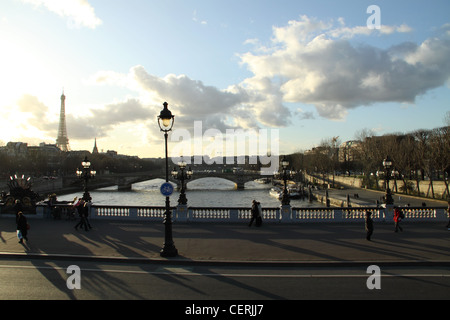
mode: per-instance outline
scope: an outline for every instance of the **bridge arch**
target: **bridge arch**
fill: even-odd
[[[165,180],[165,172],[162,171],[155,174],[154,172],[150,174],[148,173],[136,174],[136,173],[105,176],[101,177],[104,182],[104,186],[111,185],[117,185],[119,190],[131,190],[132,184],[155,179],[161,179]],[[245,183],[261,178],[260,172],[245,172],[233,173],[211,172],[195,172],[191,179],[186,182],[190,183],[203,178],[220,178],[235,183],[236,189],[241,190],[245,188]],[[178,185],[181,183],[170,175],[168,180]]]
[[[191,190],[196,189],[203,189],[208,186],[208,182],[214,179],[214,183],[218,183],[219,185],[218,189],[223,190],[232,190],[237,188],[237,183],[234,181],[221,177],[196,177],[198,178],[193,178],[189,180],[188,179],[187,187],[188,191],[190,188]],[[212,188],[213,188],[217,187],[211,184]],[[220,181],[216,180],[220,178]],[[201,183],[203,180],[204,184]]]
[[[251,173],[253,172],[248,173],[244,172],[240,173],[233,173],[211,172],[201,172],[195,173],[195,172],[190,181],[198,180],[204,178],[218,178],[226,180],[235,183],[236,189],[241,190],[245,189],[245,183],[252,181],[261,177],[259,173]]]

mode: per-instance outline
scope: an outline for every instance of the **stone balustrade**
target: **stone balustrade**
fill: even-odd
[[[308,208],[288,206],[262,208],[263,218],[264,223],[288,223],[292,224],[303,223],[334,223],[363,222],[366,211],[370,210],[372,214],[372,219],[376,222],[384,221],[391,222],[393,218],[393,209],[380,207],[356,207],[344,208],[314,207]],[[231,208],[217,207],[189,207],[181,206],[171,207],[172,213],[172,218],[175,223],[247,223],[251,218],[251,209],[247,207],[235,207]],[[163,221],[165,213],[165,206],[144,207],[138,206],[122,206],[98,205],[92,204],[90,210],[90,219],[130,220],[139,221],[154,221],[159,222]],[[449,217],[445,207],[402,207],[405,217],[405,221],[413,221],[447,222]],[[62,219],[77,218],[70,205],[59,204],[58,209],[58,214]],[[53,218],[49,208],[44,205],[38,205],[36,209],[36,215],[26,215],[35,218]],[[13,215],[2,214],[1,217]]]

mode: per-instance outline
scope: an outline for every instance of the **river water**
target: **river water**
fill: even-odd
[[[188,201],[188,206],[197,207],[250,207],[253,199],[259,201],[263,207],[276,207],[280,206],[280,201],[274,197],[268,194],[272,184],[262,184],[253,181],[245,183],[245,190],[236,190],[234,182],[219,178],[204,178],[189,182],[188,181],[186,194]],[[118,191],[116,187],[109,187],[90,191],[93,204],[102,205],[141,206],[165,206],[165,197],[160,192],[160,187],[164,180],[160,179],[154,179],[144,182],[133,184],[131,191]],[[304,200],[291,199],[291,207],[319,207],[321,204]],[[80,192],[58,196],[58,201],[71,201],[76,195],[79,199],[82,195],[81,190]],[[170,198],[170,204],[175,207],[178,203],[179,191],[174,191]]]

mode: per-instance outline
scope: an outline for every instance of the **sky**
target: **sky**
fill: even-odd
[[[176,118],[169,139],[170,150],[178,153],[203,152],[212,156],[229,154],[235,151],[239,143],[227,144],[238,132],[257,133],[245,143],[259,145],[257,152],[286,154],[310,149],[335,136],[342,142],[355,139],[364,129],[376,134],[407,133],[419,129],[432,129],[446,125],[444,119],[450,108],[450,2],[446,0],[419,1],[349,0],[338,1],[268,0],[164,0],[1,0],[0,8],[0,146],[14,140],[36,145],[42,142],[55,144],[57,138],[61,93],[65,95],[67,131],[71,150],[92,150],[96,138],[99,151],[114,150],[121,154],[143,157],[164,157],[164,138],[156,119],[165,101]],[[263,138],[269,141],[264,148]]]

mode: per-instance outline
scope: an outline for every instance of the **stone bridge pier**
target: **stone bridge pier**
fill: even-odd
[[[125,177],[119,177],[117,180],[117,186],[119,191],[131,191],[132,187],[132,183],[128,182],[128,180],[130,180]]]

